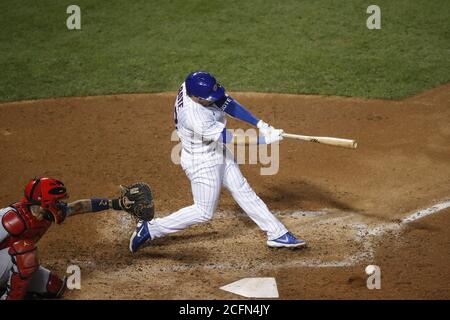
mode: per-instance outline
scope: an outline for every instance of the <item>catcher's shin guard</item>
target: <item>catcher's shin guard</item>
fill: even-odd
[[[39,263],[37,255],[37,248],[33,242],[25,240],[21,240],[13,244],[8,250],[13,262],[12,274],[9,280],[7,288],[7,300],[20,300],[25,298],[27,294],[27,290],[31,279],[33,275],[39,268]]]
[[[46,293],[41,295],[45,298],[49,298],[52,299],[59,298],[64,294],[66,287],[67,278],[65,277],[62,279],[52,272],[51,272],[49,276],[48,281],[46,287]]]
[[[22,279],[18,273],[13,272],[10,278],[8,283],[7,290],[6,300],[21,300],[25,299],[30,279],[29,278],[25,279]]]

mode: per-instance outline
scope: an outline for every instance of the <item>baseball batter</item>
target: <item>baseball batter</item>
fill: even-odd
[[[257,127],[262,135],[258,137],[256,143],[263,144],[277,143],[282,140],[283,130],[274,128],[256,117],[225,92],[225,90],[212,75],[206,72],[199,71],[190,73],[180,88],[174,105],[174,119],[177,132],[182,144],[181,159],[181,165],[191,183],[194,204],[184,208],[168,216],[150,221],[140,221],[130,239],[130,252],[136,252],[146,241],[164,236],[185,229],[192,225],[208,221],[212,218],[217,206],[222,186],[228,189],[234,199],[245,212],[267,235],[267,246],[272,247],[302,247],[306,245],[305,241],[297,239],[269,210],[263,201],[257,196],[243,176],[237,164],[225,144],[233,141],[233,135],[226,128],[226,115],[230,116],[246,122]]]

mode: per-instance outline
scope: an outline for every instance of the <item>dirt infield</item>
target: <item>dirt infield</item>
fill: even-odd
[[[297,251],[267,249],[263,233],[240,211],[227,192],[223,192],[217,214],[212,221],[156,241],[135,255],[128,252],[128,240],[134,226],[124,213],[111,212],[73,217],[61,226],[54,226],[39,245],[42,263],[62,275],[70,264],[80,265],[82,272],[82,289],[66,293],[67,299],[234,299],[239,297],[220,291],[219,287],[243,277],[260,276],[276,276],[281,299],[361,298],[366,299],[419,298],[450,299],[450,234],[450,208],[411,223],[399,223],[407,216],[416,211],[450,199],[450,84],[402,101],[369,100],[356,98],[240,93],[233,95],[266,121],[289,132],[358,139],[358,150],[343,149],[303,142],[284,140],[280,147],[280,172],[273,176],[259,176],[260,165],[242,165],[241,169],[257,193],[292,231],[309,241],[309,249]],[[33,176],[48,175],[60,178],[68,185],[72,200],[94,196],[112,197],[118,193],[118,185],[143,180],[151,183],[156,199],[157,215],[164,216],[192,202],[189,182],[180,167],[171,162],[172,105],[176,93],[52,99],[1,104],[0,142],[1,164],[0,202],[6,205],[20,198],[23,185]],[[366,289],[364,267],[374,263],[382,269],[382,290]],[[236,128],[239,124],[232,120],[227,127]]]

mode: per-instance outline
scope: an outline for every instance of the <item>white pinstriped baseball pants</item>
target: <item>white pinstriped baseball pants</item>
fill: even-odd
[[[148,225],[152,239],[162,237],[168,234],[183,230],[192,225],[208,221],[212,218],[218,203],[222,185],[228,189],[234,199],[238,204],[255,223],[266,233],[269,240],[278,238],[287,232],[286,228],[269,210],[264,202],[258,197],[242,174],[237,164],[232,157],[224,156],[222,161],[207,161],[196,159],[195,161],[182,154],[181,164],[186,174],[191,182],[194,204],[190,206],[183,208],[165,217],[152,220]]]

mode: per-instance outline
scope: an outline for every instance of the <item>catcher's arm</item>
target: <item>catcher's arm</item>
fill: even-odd
[[[152,192],[149,185],[143,182],[138,182],[128,186],[121,186],[121,196],[116,199],[82,199],[68,204],[62,209],[65,210],[66,216],[71,216],[84,213],[104,211],[110,209],[126,211],[139,220],[151,221],[154,216],[154,208]]]
[[[97,212],[111,209],[118,210],[124,210],[120,205],[119,199],[81,199],[67,204],[66,209],[66,216],[72,216],[85,213]]]

